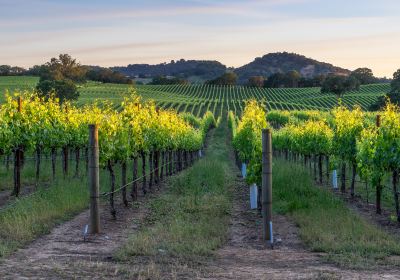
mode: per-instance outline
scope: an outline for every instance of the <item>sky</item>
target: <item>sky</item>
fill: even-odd
[[[353,70],[359,67],[370,67],[376,76],[392,77],[393,72],[400,68],[400,0],[394,0],[219,0],[140,0],[0,0],[0,64],[6,64],[27,67],[45,62],[61,53],[68,53],[83,64],[106,66],[121,66],[138,63],[154,64],[181,59],[217,60],[226,65],[236,67],[246,64],[267,53],[284,51],[298,53],[322,61]]]

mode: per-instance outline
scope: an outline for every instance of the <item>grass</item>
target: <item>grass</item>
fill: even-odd
[[[116,258],[121,261],[127,261],[133,256],[147,256],[162,255],[186,258],[185,260],[192,259],[203,256],[209,256],[226,241],[232,198],[230,193],[231,179],[232,175],[228,160],[229,154],[228,147],[225,142],[225,137],[227,128],[225,125],[217,128],[210,142],[205,158],[195,163],[192,167],[168,181],[169,188],[167,192],[154,200],[150,204],[151,214],[149,220],[151,225],[144,228],[130,237],[128,242],[117,251]]]
[[[87,189],[80,179],[65,181],[61,181],[47,189],[41,188],[32,196],[17,200],[14,206],[0,212],[0,258],[5,256],[20,247],[32,241],[39,236],[48,232],[57,224],[66,220],[87,207],[89,198]]]
[[[51,167],[51,162],[44,157],[42,161],[41,174],[38,186],[35,187],[35,165],[33,160],[26,161],[24,168],[22,170],[22,187],[34,187],[34,192],[34,193],[16,200],[12,199],[4,205],[5,209],[0,209],[0,258],[5,257],[17,249],[22,247],[42,235],[48,233],[56,225],[69,219],[89,206],[89,200],[88,185],[84,159],[80,164],[80,177],[74,179],[75,161],[71,161],[69,175],[66,179],[63,179],[61,158],[58,157],[56,163],[56,180],[52,182]],[[4,164],[0,164],[0,190],[11,190],[13,182],[13,166],[7,171]],[[108,171],[104,169],[100,169],[100,191],[103,192],[109,191],[109,176]],[[117,186],[119,186],[121,181],[121,170],[117,165],[115,171]],[[128,181],[132,180],[131,173],[128,169]],[[114,201],[119,201],[120,197],[118,193]],[[141,167],[138,171],[138,176],[141,176]]]
[[[346,207],[345,203],[326,189],[316,187],[309,173],[303,166],[277,159],[274,164],[273,172],[274,200],[274,210],[281,214],[290,214],[300,229],[300,236],[307,246],[313,251],[326,253],[326,258],[340,266],[350,268],[368,268],[378,265],[400,265],[399,260],[395,256],[400,256],[400,246],[399,239],[383,231],[376,226],[369,223]]]

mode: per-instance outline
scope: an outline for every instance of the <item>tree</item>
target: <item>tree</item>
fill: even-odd
[[[86,82],[86,77],[87,69],[79,64],[69,54],[60,54],[58,58],[52,58],[49,62],[42,66],[36,68],[40,74],[40,79],[36,88],[41,96],[48,97],[53,94],[59,99],[61,104],[65,100],[75,100],[79,97],[79,93],[74,82],[81,83]]]
[[[236,74],[232,72],[228,72],[217,78],[213,80],[208,81],[205,83],[212,85],[236,85],[237,79],[238,78]]]
[[[285,83],[286,79],[285,74],[281,73],[275,73],[268,77],[268,78],[264,83],[264,87],[269,88],[278,88],[285,87]]]
[[[322,75],[318,75],[312,78],[308,78],[308,79],[303,77],[299,80],[298,85],[298,87],[321,87],[326,77],[325,75],[321,74]]]
[[[400,69],[398,69],[393,75],[393,79],[391,83],[391,93],[398,94],[400,93]]]
[[[377,80],[374,76],[372,70],[368,68],[358,68],[352,72],[350,76],[355,78],[359,81],[361,85],[370,84],[376,82]]]
[[[9,75],[11,70],[11,66],[7,65],[0,65],[0,76],[7,76]]]
[[[168,78],[164,76],[157,76],[152,79],[152,82],[148,83],[151,85],[165,85],[180,84],[185,85],[183,84],[188,84],[188,81],[183,79],[175,78]]]
[[[86,82],[86,73],[87,71],[86,67],[81,66],[77,61],[67,54],[60,54],[58,58],[52,58],[49,62],[44,65],[45,69],[41,69],[41,74],[40,78],[43,80],[59,80],[68,79],[74,82],[81,83]]]
[[[29,75],[43,77],[41,76],[50,75],[48,74],[49,70],[48,67],[45,65],[35,65],[32,67],[28,69],[30,70],[27,70],[27,74]]]
[[[271,88],[296,88],[300,86],[307,85],[309,84],[309,80],[304,79],[298,71],[294,70],[291,70],[284,74],[282,73],[275,73],[268,77],[264,84],[264,87]]]
[[[38,82],[37,89],[39,92],[39,96],[46,98],[48,98],[53,95],[59,99],[61,104],[66,100],[78,100],[79,94],[76,86],[71,80],[65,79],[63,80],[42,80]]]
[[[336,75],[331,75],[326,78],[322,85],[321,89],[321,93],[331,93],[335,94],[338,98],[342,97],[342,95],[349,91],[358,90],[360,85],[359,81],[353,77],[349,77]]]
[[[93,81],[97,81],[105,83],[110,83],[129,84],[133,84],[133,81],[122,74],[118,72],[112,70],[108,68],[96,67],[91,67],[87,66],[88,70],[86,76],[86,78]]]
[[[259,88],[263,87],[264,83],[265,80],[263,76],[254,76],[249,78],[248,85],[251,87],[261,87]]]
[[[26,71],[24,68],[16,66],[13,67],[8,65],[0,65],[0,76],[16,76],[24,74]]]
[[[372,110],[379,110],[379,109],[384,107],[388,99],[392,104],[400,105],[400,69],[398,69],[393,75],[393,79],[391,82],[391,88],[389,93],[385,96],[381,96],[375,104],[371,105],[369,109]]]
[[[301,76],[299,72],[295,70],[290,70],[292,71],[287,72],[285,76],[285,86],[288,87],[294,88],[298,87],[299,82],[301,78]]]

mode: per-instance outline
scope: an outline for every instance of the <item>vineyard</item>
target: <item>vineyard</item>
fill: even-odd
[[[154,100],[157,106],[166,109],[173,109],[179,112],[188,112],[198,117],[202,116],[206,111],[210,111],[216,116],[222,116],[230,110],[239,116],[243,110],[246,101],[253,98],[269,110],[313,110],[328,111],[337,105],[337,98],[332,94],[321,94],[319,88],[292,88],[274,89],[254,88],[239,86],[184,85],[169,85],[163,86],[151,85],[139,85],[134,87],[144,100]],[[90,103],[97,99],[111,101],[117,108],[127,95],[129,86],[124,85],[89,82],[79,88],[81,95],[78,102],[79,106]],[[377,101],[378,97],[388,92],[390,84],[374,84],[361,87],[360,91],[347,93],[342,100],[343,104],[349,107],[359,105],[363,110],[367,110],[370,105]],[[0,77],[0,90],[29,89],[35,86],[38,78],[26,77]]]
[[[209,111],[213,112],[217,116],[222,116],[225,112],[232,111],[239,116],[243,110],[246,100],[255,99],[268,109],[285,110],[328,110],[337,105],[337,99],[334,95],[328,94],[321,94],[318,88],[282,89],[266,89],[237,86],[184,85],[152,86],[142,85],[136,87],[139,94],[145,99],[154,99],[158,106],[167,109],[171,108],[181,112],[189,112],[197,116],[201,116],[204,112]],[[342,102],[347,106],[359,105],[365,110],[376,101],[378,97],[386,93],[389,88],[389,84],[378,84],[374,85],[362,86],[360,92],[351,92],[345,95]],[[126,92],[126,86],[116,85],[105,85],[101,84],[93,85],[90,84],[80,89],[82,97],[80,102],[84,103],[97,98],[112,100],[120,100]]]
[[[77,101],[60,103],[56,98],[44,100],[32,91],[38,79],[30,77],[0,77],[0,90],[5,92],[1,97],[0,120],[0,258],[11,258],[12,265],[5,267],[10,278],[19,274],[10,268],[20,260],[11,254],[45,234],[51,233],[22,253],[25,258],[34,259],[44,267],[54,257],[75,265],[83,260],[91,265],[79,265],[80,269],[109,278],[124,278],[163,279],[167,270],[193,276],[199,273],[185,261],[199,263],[214,271],[219,265],[224,272],[233,270],[237,263],[260,262],[258,268],[265,273],[265,264],[274,266],[276,259],[293,262],[299,267],[310,256],[309,264],[304,270],[293,268],[303,275],[321,276],[318,266],[326,268],[328,275],[337,273],[338,269],[365,269],[377,266],[399,266],[400,244],[396,235],[400,218],[399,184],[400,156],[400,109],[390,103],[379,112],[368,112],[368,107],[389,90],[389,84],[363,85],[359,91],[346,94],[341,101],[331,94],[321,94],[319,88],[268,89],[235,86],[185,85],[154,86],[142,85],[133,88],[123,85],[89,82],[79,86],[80,97]],[[262,135],[267,131],[272,134],[271,157],[273,210],[275,240],[270,232],[272,254],[265,254],[265,238],[260,238],[263,203],[265,144]],[[94,201],[101,206],[100,217],[104,233],[98,236],[88,229],[88,204],[91,212]],[[249,211],[249,186],[257,187],[256,210]],[[355,210],[361,204],[373,218],[368,219]],[[33,266],[26,266],[26,275],[36,275]],[[131,263],[139,266],[138,272],[123,274],[132,269]],[[275,273],[286,275],[279,263]],[[88,191],[88,187],[96,184],[99,192]],[[225,246],[229,249],[215,255],[215,251]],[[248,168],[239,177],[238,170],[243,166]],[[99,255],[108,257],[94,259],[96,266],[90,258]],[[64,277],[51,270],[55,279]],[[226,258],[234,264],[226,269]],[[245,266],[250,276],[254,268]],[[48,277],[45,267],[40,275]],[[69,253],[73,245],[78,253]]]

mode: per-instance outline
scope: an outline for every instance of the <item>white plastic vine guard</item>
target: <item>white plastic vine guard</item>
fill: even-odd
[[[332,181],[333,189],[338,189],[337,174],[337,170],[333,170],[332,175]]]
[[[252,209],[256,209],[257,207],[257,203],[258,189],[256,184],[252,184],[250,187],[250,208]]]
[[[246,163],[242,163],[241,174],[242,172],[242,177],[245,178],[246,178],[247,172],[247,170]]]

